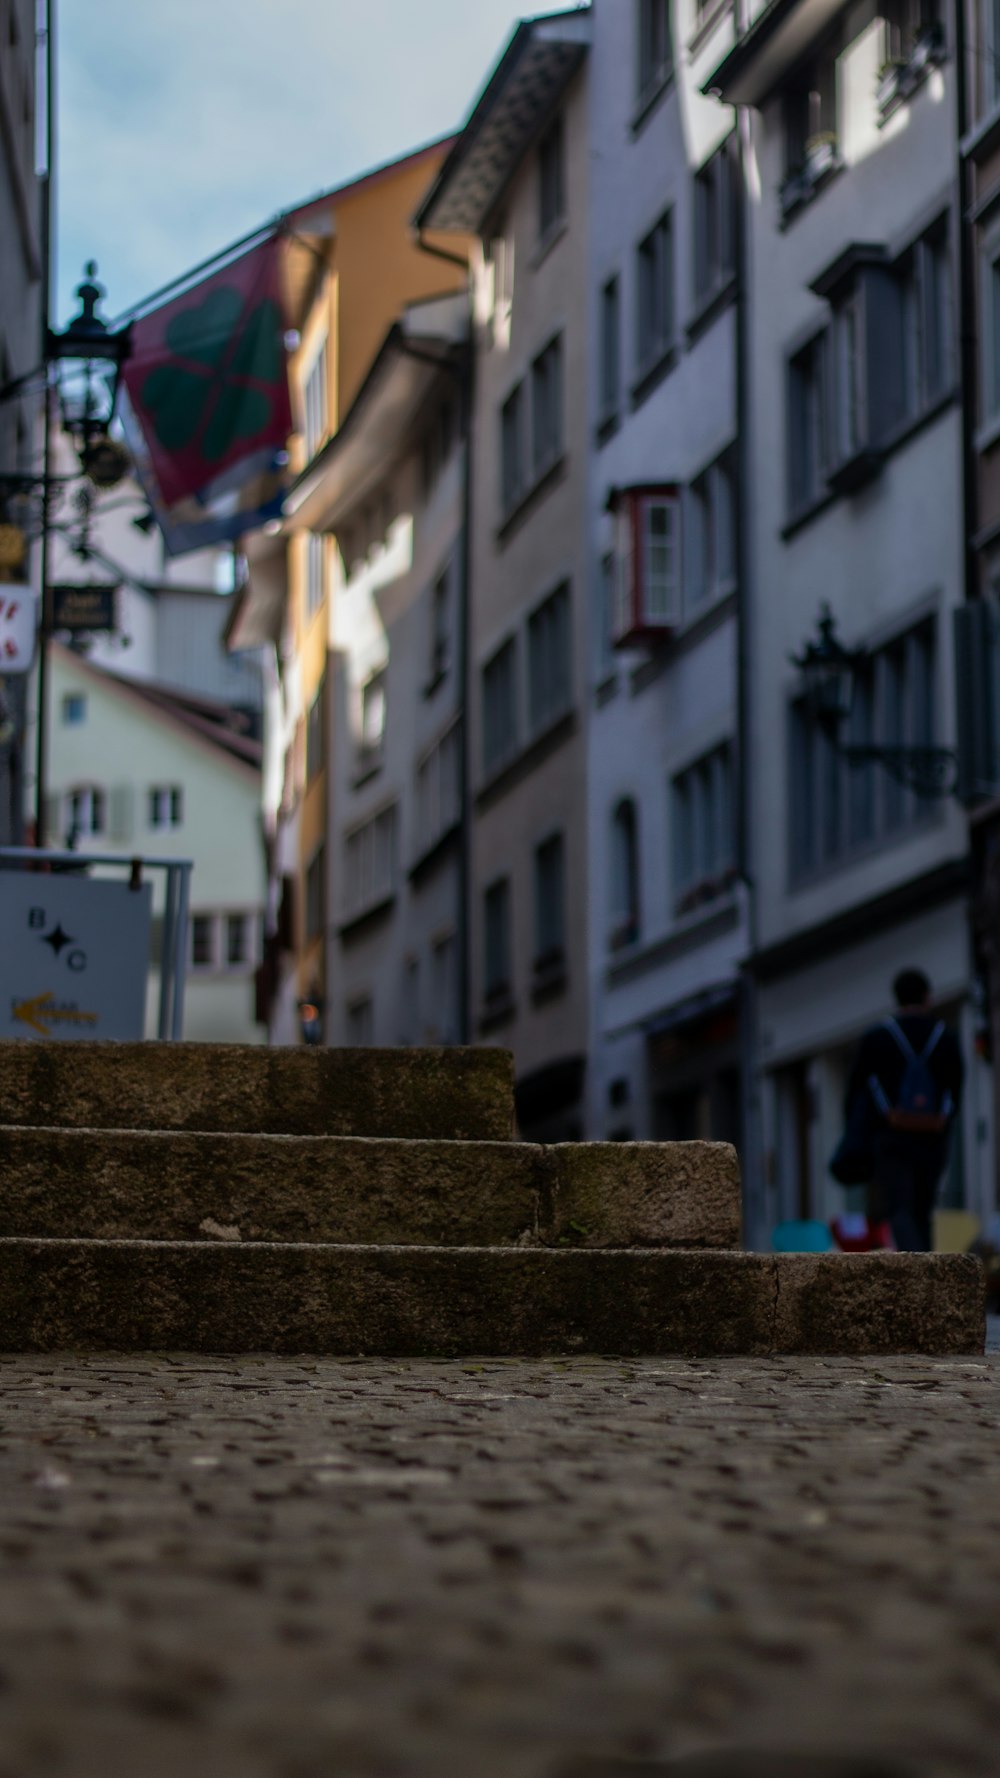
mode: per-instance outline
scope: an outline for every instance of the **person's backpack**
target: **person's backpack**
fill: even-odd
[[[930,1067],[930,1058],[945,1030],[944,1021],[937,1021],[923,1050],[918,1054],[895,1019],[889,1017],[884,1024],[902,1052],[906,1064],[895,1104],[890,1102],[881,1083],[873,1074],[869,1082],[874,1099],[890,1127],[897,1130],[934,1134],[943,1132],[948,1125],[953,1107],[950,1091],[940,1092]]]

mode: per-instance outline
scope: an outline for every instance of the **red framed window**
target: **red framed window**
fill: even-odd
[[[616,648],[665,637],[677,627],[681,614],[681,506],[679,490],[675,485],[651,485],[614,490],[608,504],[615,518],[614,587],[611,637]]]

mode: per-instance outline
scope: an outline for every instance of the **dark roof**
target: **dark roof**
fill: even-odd
[[[262,762],[262,744],[252,735],[253,719],[250,713],[226,703],[189,692],[127,677],[87,661],[89,670],[114,683],[251,768],[259,770]]]
[[[588,52],[590,30],[589,6],[520,22],[413,219],[417,229],[474,234],[479,231],[564,90]]]

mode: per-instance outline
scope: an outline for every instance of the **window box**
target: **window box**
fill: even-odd
[[[672,484],[613,489],[608,503],[616,522],[612,622],[612,645],[618,649],[669,638],[681,622],[681,537],[679,488]]]
[[[843,165],[838,149],[836,136],[831,132],[824,132],[809,139],[805,146],[805,158],[801,166],[787,176],[780,188],[779,197],[782,220],[787,221],[799,210],[811,201]]]
[[[862,445],[850,456],[842,460],[829,470],[827,478],[829,488],[839,494],[854,492],[862,487],[878,475],[882,467],[883,455],[879,449]]]
[[[945,58],[946,48],[942,24],[937,20],[920,33],[909,56],[890,60],[880,69],[876,91],[876,101],[881,121],[885,122],[904,103],[913,95],[933,68],[939,66]]]

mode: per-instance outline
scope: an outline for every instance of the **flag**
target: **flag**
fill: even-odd
[[[243,489],[264,479],[265,506],[273,507],[291,425],[278,237],[274,236],[132,324],[132,349],[123,371],[123,419],[157,517],[182,513],[181,527],[209,519],[212,504],[224,499],[231,524]],[[250,503],[251,513],[261,505],[259,486]]]

